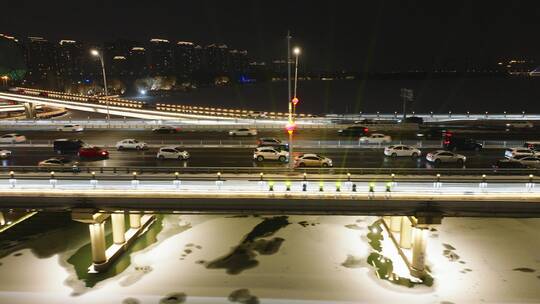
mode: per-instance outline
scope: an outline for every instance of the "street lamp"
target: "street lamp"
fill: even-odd
[[[103,53],[99,51],[96,49],[92,49],[90,52],[92,56],[97,57],[100,59],[102,70],[103,79],[104,85],[104,89],[106,101],[107,115],[107,120],[109,127],[110,125],[110,119],[109,102],[108,97],[107,99],[108,94],[105,65],[104,62]]]
[[[7,87],[8,85],[9,76],[5,75],[1,77],[4,83],[4,86]]]
[[[296,127],[295,120],[296,105],[300,101],[297,97],[298,68],[299,56],[301,52],[299,47],[296,47],[292,50],[295,57],[295,66],[294,81],[293,98],[289,100],[289,121],[286,127],[289,135],[289,164],[290,168],[294,168],[293,145],[293,134]]]

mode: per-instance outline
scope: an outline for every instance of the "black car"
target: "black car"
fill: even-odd
[[[443,145],[446,150],[456,151],[457,150],[466,150],[479,151],[483,148],[482,144],[481,144],[477,142],[473,139],[462,137],[458,137],[451,135],[447,133],[444,138]]]
[[[339,130],[338,131],[338,135],[345,136],[362,136],[367,135],[367,134],[369,130],[367,127],[363,126],[352,126],[347,128]]]
[[[431,128],[424,128],[417,131],[416,136],[419,140],[427,139],[440,140],[442,139],[445,132],[445,131],[441,129]]]
[[[400,121],[403,123],[410,123],[423,124],[423,118],[415,116],[410,116],[412,117],[407,117],[404,119]]]
[[[157,133],[166,134],[177,133],[179,130],[180,129],[172,126],[169,126],[165,125],[167,126],[162,126],[152,129],[152,132]]]
[[[82,140],[78,139],[58,139],[53,141],[53,148],[56,153],[60,154],[73,153],[77,153],[81,147],[83,147],[85,144]]]

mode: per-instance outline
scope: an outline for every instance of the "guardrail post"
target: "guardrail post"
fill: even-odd
[[[219,190],[220,190],[223,184],[223,182],[221,178],[221,172],[217,172],[217,179],[215,183],[218,189]]]
[[[57,180],[55,176],[55,172],[53,171],[51,171],[50,174],[50,184],[52,188],[56,188],[57,182]]]
[[[351,175],[348,171],[347,175],[347,179],[345,183],[345,188],[349,191],[351,191],[352,185],[351,179]]]
[[[131,184],[133,189],[137,189],[139,185],[139,180],[137,178],[137,172],[133,172],[132,174],[133,178],[131,182]]]
[[[531,174],[529,176],[528,184],[527,182],[526,187],[529,192],[533,191],[535,187],[534,176],[535,175]]]
[[[479,188],[483,190],[485,190],[486,187],[487,189],[487,186],[486,175],[484,174],[483,173],[481,183],[479,184]]]
[[[174,175],[175,179],[174,177],[173,184],[177,190],[180,189],[181,184],[181,180],[179,178],[179,172],[175,172]]]
[[[368,189],[368,196],[370,199],[374,198],[374,195],[375,185],[372,181],[370,184],[369,182]]]
[[[92,175],[91,178],[90,183],[93,189],[96,189],[98,182],[98,180],[96,178],[96,174],[97,173],[93,172],[90,174]]]
[[[260,177],[258,183],[261,190],[264,190],[262,189],[266,188],[266,182],[264,180],[264,173],[262,172],[261,171],[259,175]]]
[[[9,175],[10,175],[9,179],[9,183],[11,188],[15,188],[17,183],[17,179],[16,181],[14,174],[14,171],[10,171]]]
[[[522,111],[522,117],[525,117],[525,111]]]
[[[442,185],[441,181],[440,180],[441,175],[438,173],[436,176],[435,182],[433,183],[433,187],[436,189],[440,189]]]

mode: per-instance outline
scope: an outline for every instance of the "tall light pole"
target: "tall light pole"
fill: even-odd
[[[297,97],[298,68],[298,64],[300,52],[300,48],[296,47],[292,50],[295,57],[295,63],[294,82],[293,99],[289,98],[289,120],[286,128],[288,132],[289,136],[289,166],[291,169],[294,168],[293,145],[293,134],[296,127],[295,120],[296,105],[300,101]]]
[[[92,49],[90,52],[92,56],[97,57],[99,58],[101,63],[102,71],[104,85],[104,89],[106,100],[107,116],[107,120],[109,127],[110,125],[110,120],[109,101],[107,97],[108,95],[107,83],[105,65],[104,60],[103,53],[96,49]]]

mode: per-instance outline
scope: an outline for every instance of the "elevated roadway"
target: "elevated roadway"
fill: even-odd
[[[289,180],[286,175],[274,179],[266,178],[262,181],[256,176],[224,176],[210,180],[170,176],[166,179],[151,178],[142,180],[128,176],[123,179],[98,178],[94,179],[54,178],[31,179],[23,176],[17,178],[0,180],[0,208],[51,210],[82,208],[109,211],[121,210],[164,211],[216,213],[311,214],[335,214],[348,215],[367,214],[390,215],[414,215],[432,213],[448,216],[477,216],[540,217],[540,193],[535,189],[535,184],[523,179],[503,178],[484,183],[472,181],[453,182],[445,181],[427,181],[425,177],[411,177],[406,180],[370,182],[356,175],[349,180],[335,180],[336,176],[321,176],[316,180]]]

